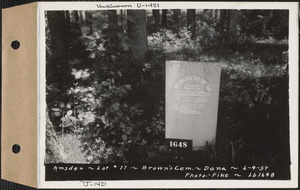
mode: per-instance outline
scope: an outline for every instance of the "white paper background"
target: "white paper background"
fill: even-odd
[[[156,2],[160,4],[158,9],[290,9],[289,20],[289,71],[290,119],[290,137],[291,159],[291,180],[203,180],[160,180],[116,181],[106,181],[106,188],[195,188],[273,188],[288,187],[290,188],[298,186],[298,91],[298,3],[294,2],[229,2],[231,3],[223,2]],[[38,47],[40,52],[38,59],[38,67],[39,65],[38,77],[39,101],[38,107],[39,113],[39,124],[38,128],[39,132],[38,147],[39,163],[39,179],[38,183],[40,188],[84,188],[82,182],[78,181],[48,182],[45,181],[45,170],[44,166],[45,150],[45,128],[46,124],[45,117],[46,113],[45,88],[45,43],[45,25],[44,10],[107,10],[97,8],[96,4],[107,5],[132,5],[132,9],[137,9],[137,2],[52,2],[40,2],[38,8],[39,23],[38,34],[40,34]]]

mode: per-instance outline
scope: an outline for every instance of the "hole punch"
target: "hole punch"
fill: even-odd
[[[21,148],[18,144],[16,144],[12,146],[12,149],[13,153],[17,154],[18,153],[20,152]]]
[[[19,49],[20,45],[20,42],[17,40],[13,41],[12,40],[11,47],[16,50]]]

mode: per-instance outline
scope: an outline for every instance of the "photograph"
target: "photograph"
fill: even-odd
[[[161,9],[158,3],[138,4],[142,9],[122,9],[126,4],[116,7],[107,7],[103,3],[96,6],[108,8],[103,10],[43,10],[45,32],[45,116],[45,151],[44,165],[46,172],[46,181],[75,180],[92,180],[185,179],[233,179],[262,180],[291,180],[289,77],[289,9],[177,9]],[[96,174],[94,170],[101,170]]]

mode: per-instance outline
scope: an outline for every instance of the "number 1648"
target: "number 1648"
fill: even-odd
[[[181,141],[177,142],[179,141],[170,141],[169,144],[170,142],[169,146],[171,147],[178,148],[187,148],[188,147],[188,143],[184,141],[183,142]]]

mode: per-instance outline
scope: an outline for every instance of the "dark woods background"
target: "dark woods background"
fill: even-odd
[[[209,163],[289,163],[289,116],[288,87],[288,10],[162,10],[50,11],[45,12],[46,20],[46,46],[47,116],[46,163]],[[222,64],[222,68],[216,144],[208,144],[203,150],[190,152],[170,150],[165,144],[165,60],[176,60],[210,62],[218,62]]]

